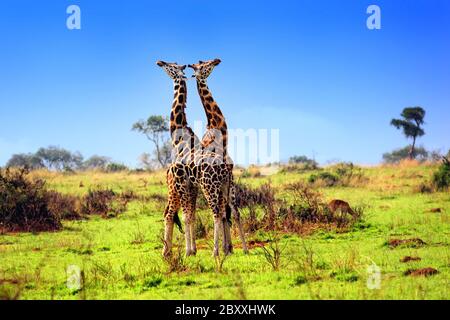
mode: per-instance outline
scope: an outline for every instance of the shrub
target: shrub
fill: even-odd
[[[177,272],[182,272],[188,269],[183,248],[183,241],[181,237],[177,237],[174,242],[171,254],[162,258],[165,264],[167,265],[168,273]],[[165,243],[164,237],[161,237],[161,242]]]
[[[239,209],[240,208],[248,207],[254,205],[261,205],[265,206],[270,205],[274,202],[275,196],[275,191],[270,184],[271,183],[266,183],[256,188],[251,188],[246,185],[240,183],[236,183],[236,198]]]
[[[143,281],[142,290],[145,291],[149,290],[150,288],[157,287],[163,282],[163,279],[161,275],[155,275],[150,278]]]
[[[314,184],[320,182],[326,186],[335,186],[339,180],[338,176],[335,175],[329,172],[321,172],[317,174],[313,174],[309,176],[308,181],[310,184]]]
[[[319,186],[329,187],[336,186],[358,186],[366,182],[367,179],[362,172],[361,168],[357,167],[351,162],[342,162],[330,167],[325,171],[310,175],[307,181],[311,184],[315,184]]]
[[[198,215],[195,224],[195,235],[196,239],[206,238],[207,234],[208,234],[207,229],[200,215]]]
[[[285,218],[285,228],[295,228],[295,224],[292,220],[296,221],[305,222],[329,224],[334,224],[339,228],[348,227],[362,220],[363,208],[354,208],[348,212],[342,212],[342,210],[338,210],[332,211],[324,200],[321,194],[300,182],[287,185],[286,189],[291,192],[294,198],[294,203],[288,207],[282,207],[279,214]]]
[[[261,177],[261,171],[258,167],[254,166],[249,166],[249,167],[243,170],[240,177],[243,178],[254,178]]]
[[[47,195],[48,205],[49,210],[55,215],[59,216],[61,219],[72,220],[77,220],[82,218],[81,211],[81,202],[79,198],[75,196],[69,195],[65,195],[55,191],[48,191]]]
[[[4,171],[0,171],[0,229],[4,229],[8,231],[30,231],[34,232],[41,231],[57,230],[62,228],[59,216],[53,213],[49,207],[49,196],[43,180],[39,180],[33,181],[27,177],[28,169],[13,170],[7,169]]]
[[[289,158],[289,163],[292,164],[302,164],[307,165],[311,167],[317,168],[318,166],[317,162],[316,161],[305,156],[293,156]]]
[[[283,166],[281,170],[281,171],[286,173],[289,172],[296,172],[308,171],[317,170],[319,167],[317,162],[316,161],[305,156],[294,156],[289,159],[289,160],[288,164]]]
[[[101,215],[105,217],[115,216],[126,211],[127,205],[129,200],[125,197],[117,197],[113,190],[107,189],[98,189],[96,190],[89,190],[87,195],[84,196],[82,203],[82,208],[81,210],[83,214],[97,214]]]
[[[254,189],[242,184],[236,184],[236,197],[238,208],[246,208],[250,211],[248,217],[242,217],[243,224],[246,231],[253,232],[264,226],[268,229],[273,229],[276,217],[275,216],[275,191],[269,183],[266,183]],[[258,206],[262,207],[264,212],[264,218],[258,222],[256,210]]]
[[[417,193],[423,193],[421,194],[431,193],[433,192],[433,188],[429,182],[423,182],[413,188],[413,191]]]
[[[352,227],[363,221],[364,208],[360,207],[349,208],[349,210],[332,210],[323,198],[321,194],[303,182],[298,182],[287,185],[285,189],[294,199],[291,201],[276,199],[275,195],[275,191],[270,184],[265,184],[257,188],[253,188],[240,184],[237,185],[237,199],[239,208],[246,208],[249,210],[248,214],[242,217],[244,228],[246,232],[254,232],[261,229],[268,231],[278,231],[302,233],[310,233],[322,228],[328,229],[337,228],[342,231],[347,230]],[[257,211],[258,207],[263,213],[262,218],[258,219]]]
[[[286,248],[286,244],[282,247],[280,244],[281,237],[277,234],[275,233],[270,235],[270,238],[268,243],[268,247],[264,246],[261,247],[264,257],[267,262],[272,268],[274,271],[278,271],[281,265],[281,258],[285,248]]]
[[[444,190],[449,188],[450,184],[450,163],[449,159],[444,157],[442,163],[438,169],[433,175],[433,183],[437,190]]]
[[[118,163],[109,163],[106,167],[106,172],[117,172],[124,171],[128,170],[128,167],[122,164]]]

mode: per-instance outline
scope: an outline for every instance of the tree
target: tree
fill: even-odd
[[[146,121],[140,120],[132,125],[132,130],[142,133],[155,145],[155,155],[158,162],[163,168],[170,162],[171,158],[171,147],[169,141],[169,127],[168,118],[161,116],[155,115],[151,115]]]
[[[84,161],[83,166],[86,169],[99,169],[104,170],[106,169],[107,165],[111,163],[111,159],[107,157],[103,156],[93,155],[88,159]]]
[[[302,164],[317,165],[317,163],[315,160],[311,159],[306,156],[303,155],[301,156],[296,155],[289,158],[289,163]]]
[[[149,153],[144,153],[139,156],[139,163],[140,163],[142,168],[146,170],[153,170],[155,166],[155,165],[154,161]]]
[[[14,154],[8,161],[6,165],[6,167],[20,167],[27,168],[31,170],[40,169],[44,168],[45,166],[41,158],[34,154],[30,153],[26,154]]]
[[[40,158],[48,169],[54,169],[58,170],[69,169],[76,169],[81,167],[83,159],[83,156],[78,152],[72,153],[65,149],[58,147],[54,146],[50,146],[46,148],[41,148],[37,151],[36,156]]]
[[[383,161],[386,163],[397,163],[401,161],[402,160],[410,158],[410,153],[411,147],[407,146],[403,148],[395,149],[394,151],[386,153],[383,154]],[[425,148],[420,146],[420,147],[415,148],[415,158],[422,162],[427,160],[429,157],[429,153]]]
[[[296,155],[289,158],[289,163],[292,164],[299,165],[299,164],[303,166],[304,169],[313,170],[318,168],[318,163],[313,159],[308,158],[307,156],[302,155],[300,156]]]
[[[413,142],[409,150],[408,155],[410,159],[414,159],[416,155],[415,150],[416,139],[422,136],[426,133],[421,126],[424,124],[425,110],[420,107],[411,107],[404,109],[401,115],[403,119],[392,119],[390,124],[398,129],[402,129],[404,134],[406,138],[412,138]]]

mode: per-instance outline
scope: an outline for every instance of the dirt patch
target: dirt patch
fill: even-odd
[[[405,276],[430,276],[439,273],[439,271],[431,267],[425,267],[427,268],[417,269],[409,269],[406,271],[404,273]]]
[[[387,243],[389,247],[393,248],[401,246],[410,247],[420,247],[426,245],[426,244],[422,239],[418,238],[413,238],[409,239],[390,239]]]
[[[257,248],[260,247],[264,247],[267,243],[268,245],[269,241],[259,241],[251,240],[250,242],[249,240],[247,244],[249,249]],[[239,246],[242,247],[242,243],[239,243]]]
[[[259,241],[257,240],[249,240],[251,241],[247,241],[247,245],[248,249],[252,249],[265,247],[266,245],[270,243],[270,241],[268,240]],[[233,246],[235,248],[242,248],[242,242],[239,241],[239,240],[235,240],[237,241],[234,241]]]
[[[0,285],[7,284],[18,284],[21,282],[17,279],[0,279]]]
[[[431,209],[427,212],[436,213],[441,213],[442,211],[442,209],[440,208],[433,208]]]
[[[410,256],[406,256],[401,259],[400,258],[400,262],[405,263],[412,261],[419,261],[422,259],[419,257]]]

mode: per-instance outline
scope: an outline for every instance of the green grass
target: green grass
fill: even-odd
[[[161,257],[164,203],[134,201],[129,204],[127,212],[111,219],[96,217],[81,221],[65,221],[63,231],[34,234],[22,233],[0,235],[0,296],[7,297],[18,291],[20,299],[448,299],[450,266],[449,233],[450,194],[446,192],[423,194],[414,191],[419,183],[429,181],[435,167],[430,166],[380,167],[363,169],[364,175],[369,178],[367,184],[356,187],[336,187],[319,189],[327,200],[338,198],[348,201],[353,206],[364,206],[366,219],[346,233],[319,231],[309,236],[282,234],[280,246],[284,248],[279,271],[274,271],[265,258],[261,248],[253,248],[247,256],[238,247],[232,256],[226,258],[222,270],[218,272],[210,247],[210,239],[198,239],[199,251],[197,256],[184,259],[186,271],[168,273],[168,267]],[[35,174],[46,178],[49,188],[65,193],[82,195],[91,187],[102,185],[118,191],[131,190],[141,195],[166,194],[164,173],[145,174],[117,173],[113,174],[87,173],[69,175],[41,172]],[[289,172],[266,177],[237,179],[242,182],[256,186],[269,181],[278,191],[278,197],[290,198],[282,189],[283,185],[300,180],[306,181],[311,172]],[[66,270],[69,265],[78,265],[84,274],[84,290],[70,290],[66,285]],[[381,289],[370,290],[367,286],[367,268],[373,263],[381,267]],[[425,246],[392,248],[385,244],[391,238],[407,238],[418,237],[426,242]],[[415,277],[402,275],[406,270],[433,266],[439,274],[427,277]],[[263,232],[248,235],[249,240],[266,240],[271,236]],[[399,262],[403,256],[419,256],[422,260],[405,263]],[[198,213],[210,224],[211,216],[206,209]],[[175,236],[183,247],[183,235],[175,229]],[[442,208],[442,213],[430,213],[430,208]],[[236,234],[233,238],[235,245],[239,242]]]

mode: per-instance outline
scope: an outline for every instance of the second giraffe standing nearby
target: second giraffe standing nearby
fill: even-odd
[[[207,150],[210,150],[222,157],[222,161],[226,164],[230,177],[230,187],[228,192],[230,201],[226,205],[227,216],[229,216],[231,211],[237,224],[244,252],[248,253],[245,237],[236,200],[236,190],[233,175],[233,162],[228,153],[228,130],[226,121],[224,116],[216,101],[215,101],[207,84],[207,79],[210,75],[215,67],[221,63],[220,59],[205,61],[200,61],[196,64],[187,65],[194,70],[194,76],[197,82],[197,88],[207,119],[207,130],[201,141],[202,147]],[[232,246],[230,230],[230,226],[228,222],[224,224],[224,239],[223,244],[225,252],[232,253]]]

